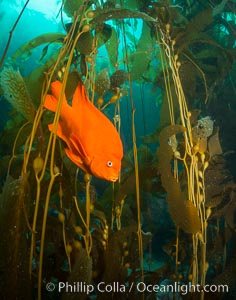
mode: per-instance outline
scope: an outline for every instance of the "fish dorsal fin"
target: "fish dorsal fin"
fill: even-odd
[[[86,102],[90,102],[87,95],[85,88],[82,82],[80,80],[78,84],[78,85],[74,93],[72,101],[72,106],[73,108],[77,107],[83,103]]]

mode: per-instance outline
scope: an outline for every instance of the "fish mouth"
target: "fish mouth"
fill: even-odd
[[[116,182],[118,180],[118,176],[111,176],[110,178],[109,176],[109,181]]]

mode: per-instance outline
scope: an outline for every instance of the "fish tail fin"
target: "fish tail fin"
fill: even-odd
[[[52,132],[53,124],[48,124],[48,128],[50,132],[51,130]]]
[[[58,100],[60,96],[61,88],[62,84],[60,81],[56,81],[51,83],[51,87],[52,95],[48,94],[47,95],[45,99],[44,106],[47,109],[53,112],[55,112],[57,108]],[[67,103],[66,100],[65,96],[63,96],[63,105]]]
[[[53,96],[48,94],[45,99],[44,106],[47,109],[53,112],[55,112],[57,107],[58,99],[57,99]]]

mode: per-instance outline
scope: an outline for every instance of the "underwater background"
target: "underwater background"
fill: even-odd
[[[236,299],[236,84],[235,43],[236,21],[234,0],[189,1],[89,0],[15,1],[0,0],[0,106],[0,299]]]

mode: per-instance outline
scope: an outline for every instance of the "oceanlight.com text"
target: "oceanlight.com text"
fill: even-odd
[[[190,292],[203,292],[207,293],[209,292],[213,293],[217,292],[224,293],[228,293],[228,285],[210,285],[206,285],[202,286],[198,284],[194,285],[189,282],[189,284],[183,284],[179,282],[175,282],[174,284],[162,285],[163,284],[157,285],[148,285],[143,282],[139,282],[136,286],[137,286],[137,291],[140,292],[151,292],[170,293],[168,292],[177,293],[175,292],[180,293],[183,295],[185,295]]]
[[[59,293],[82,293],[89,294],[94,292],[105,293],[128,293],[132,292],[145,293],[179,293],[185,296],[187,293],[196,292],[203,293],[201,292],[210,293],[208,292],[214,293],[218,292],[223,293],[228,293],[229,290],[228,285],[206,285],[202,286],[198,284],[194,285],[190,282],[187,284],[183,284],[180,282],[175,282],[172,284],[147,284],[141,281],[137,283],[133,282],[129,285],[118,282],[109,283],[101,282],[95,285],[84,282],[75,282],[71,283],[65,282],[59,282],[56,284],[49,282],[46,285],[46,289],[49,293],[57,289]]]

